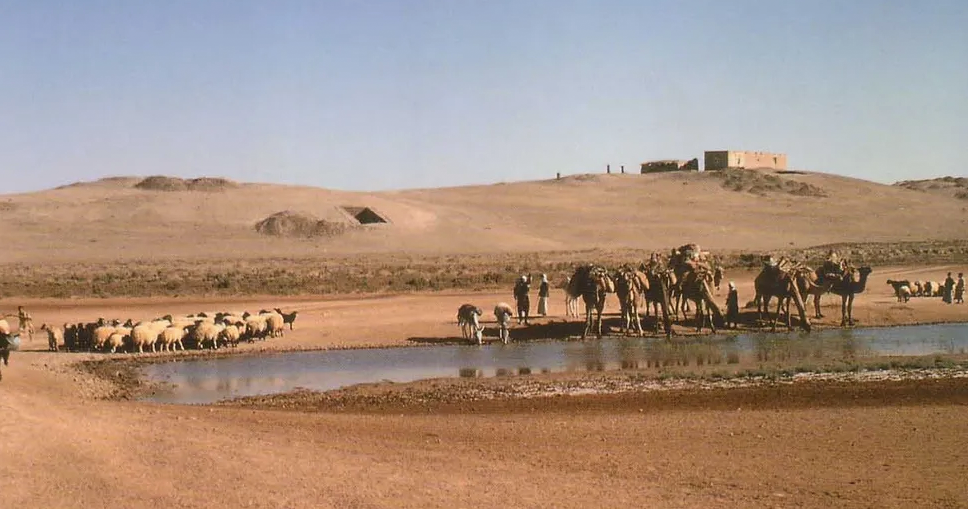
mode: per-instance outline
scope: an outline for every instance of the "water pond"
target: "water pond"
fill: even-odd
[[[539,341],[508,344],[430,346],[422,347],[298,352],[161,363],[142,367],[142,374],[149,381],[166,383],[169,389],[158,391],[144,399],[160,403],[197,404],[247,396],[287,392],[298,388],[325,391],[362,383],[389,381],[400,383],[430,378],[523,375],[542,372],[596,371],[724,364],[779,362],[797,363],[860,359],[881,356],[917,356],[935,354],[963,354],[968,352],[968,324],[943,324],[867,329],[828,329],[812,333],[717,335],[692,338],[678,338],[670,342],[654,338],[608,338],[584,341]]]

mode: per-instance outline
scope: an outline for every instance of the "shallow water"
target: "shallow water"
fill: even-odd
[[[171,389],[159,391],[145,399],[150,401],[181,404],[208,403],[237,397],[287,392],[299,388],[323,391],[363,383],[390,381],[401,383],[430,378],[453,377],[503,376],[544,372],[597,371],[685,366],[726,365],[744,363],[785,362],[800,363],[859,359],[878,356],[917,356],[933,354],[963,354],[968,352],[968,323],[867,329],[829,329],[812,333],[719,335],[677,339],[670,342],[654,338],[609,338],[581,342],[557,341],[482,345],[464,345],[281,353],[262,356],[245,356],[155,364],[142,367],[143,376],[150,381],[171,383]]]

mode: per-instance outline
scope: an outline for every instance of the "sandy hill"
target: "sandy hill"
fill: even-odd
[[[0,196],[0,236],[4,241],[0,263],[198,258],[238,259],[262,257],[395,252],[429,253],[512,252],[601,248],[663,248],[693,241],[713,249],[746,249],[761,250],[848,241],[863,242],[961,238],[968,230],[964,200],[942,194],[925,200],[925,192],[821,173],[775,175],[749,171],[694,173],[578,175],[557,180],[387,192],[343,192],[311,187],[240,183],[215,178],[191,179],[116,177],[32,193]],[[388,223],[362,224],[354,217],[366,211],[379,216]]]
[[[963,200],[968,200],[968,178],[964,177],[957,177],[948,176],[939,178],[920,180],[913,180],[901,181],[894,184],[896,186],[912,190],[940,195],[954,197]]]

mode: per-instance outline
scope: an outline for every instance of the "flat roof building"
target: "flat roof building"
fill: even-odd
[[[787,158],[786,154],[765,152],[725,150],[727,151],[705,151],[704,156],[704,171],[713,171],[731,168],[764,169],[778,171],[787,170]]]

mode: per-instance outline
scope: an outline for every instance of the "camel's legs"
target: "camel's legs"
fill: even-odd
[[[637,333],[640,337],[643,333],[637,306],[635,301],[633,300],[632,304],[630,307],[630,312],[633,323]]]
[[[848,296],[843,294],[842,299],[842,319],[841,326],[846,326],[848,319]]]
[[[768,321],[769,319],[769,310],[770,310],[769,306],[771,299],[772,301],[772,296],[767,295],[763,295],[759,297],[761,298],[760,303],[758,306],[759,318],[762,321],[762,314],[766,313]],[[762,305],[762,310],[761,312],[759,306]]]
[[[772,321],[771,329],[772,333],[776,331],[776,326],[783,308],[784,299],[782,296],[778,296],[777,299],[778,304],[776,314]],[[768,312],[768,307],[767,310]]]
[[[597,337],[600,338],[602,337],[602,316],[604,305],[604,296],[601,296],[596,304],[597,320]]]
[[[852,326],[854,322],[852,318],[852,305],[854,298],[854,294],[849,294],[847,302],[847,312],[848,324]]]
[[[819,319],[825,317],[821,312],[820,302],[821,298],[821,294],[817,293],[818,294],[814,294],[815,314],[815,318]]]

